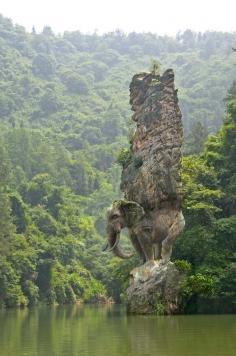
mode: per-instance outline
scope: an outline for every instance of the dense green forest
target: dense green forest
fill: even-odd
[[[184,212],[187,223],[186,230],[175,246],[174,257],[179,268],[185,269],[189,275],[187,283],[183,290],[185,310],[191,312],[202,311],[210,299],[216,311],[223,299],[226,311],[234,311],[236,268],[236,85],[231,86],[236,74],[236,55],[231,51],[236,42],[236,34],[216,32],[194,33],[189,30],[179,34],[174,38],[146,33],[131,33],[127,35],[117,31],[99,36],[95,34],[83,34],[78,31],[55,35],[50,27],[45,27],[41,34],[34,30],[29,34],[20,25],[13,25],[9,19],[0,16],[0,264],[0,304],[4,306],[30,305],[43,301],[49,303],[60,303],[73,302],[79,299],[90,302],[98,300],[102,295],[112,296],[119,302],[127,282],[128,272],[136,259],[124,262],[100,252],[105,239],[105,211],[112,201],[119,196],[120,168],[116,161],[119,150],[128,144],[128,138],[132,133],[129,103],[129,84],[134,73],[149,70],[153,60],[160,62],[162,68],[172,67],[175,71],[185,130],[183,177],[185,193]]]

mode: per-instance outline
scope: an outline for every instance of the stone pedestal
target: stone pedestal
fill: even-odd
[[[181,298],[180,293],[182,284],[185,279],[185,274],[177,269],[173,262],[169,262],[164,265],[157,261],[148,262],[141,266],[133,269],[130,274],[130,284],[126,292],[127,300],[127,312],[137,314],[176,314],[181,312]]]

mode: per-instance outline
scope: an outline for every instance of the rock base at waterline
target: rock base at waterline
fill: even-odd
[[[173,263],[169,262],[166,264],[162,264],[157,261],[148,262],[141,266],[133,269],[130,274],[130,284],[126,292],[127,308],[127,313],[142,314],[176,314],[181,312],[181,288],[185,279],[185,273],[179,271]]]

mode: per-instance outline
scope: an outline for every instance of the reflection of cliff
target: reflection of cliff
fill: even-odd
[[[180,178],[181,150],[183,132],[182,128],[181,113],[178,105],[177,92],[174,86],[174,75],[173,70],[169,69],[161,76],[148,73],[143,73],[135,75],[132,80],[130,87],[130,101],[134,114],[132,118],[136,123],[136,130],[132,139],[130,159],[124,165],[122,176],[121,188],[124,192],[127,199],[132,201],[136,201],[147,210],[161,207],[163,202],[171,202],[175,201],[177,203],[181,201],[181,182]]]

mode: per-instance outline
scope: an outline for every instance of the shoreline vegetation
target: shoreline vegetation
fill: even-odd
[[[124,302],[124,292],[128,285],[129,271],[140,263],[136,256],[127,262],[120,261],[108,254],[100,252],[105,240],[105,216],[107,207],[115,200],[122,199],[119,186],[122,159],[133,135],[128,89],[132,76],[136,73],[150,68],[151,58],[161,63],[161,71],[170,67],[174,69],[179,90],[178,94],[185,130],[183,169],[185,230],[174,246],[173,261],[181,269],[186,270],[188,277],[182,293],[183,313],[235,313],[236,290],[236,84],[231,82],[236,76],[236,56],[232,49],[236,43],[236,34],[217,32],[196,33],[187,30],[173,38],[146,33],[133,33],[126,35],[119,30],[102,36],[83,34],[77,31],[56,36],[48,25],[40,34],[33,29],[29,34],[21,25],[13,25],[10,20],[0,15],[0,306],[6,308],[26,305],[75,303],[78,299],[88,302],[102,295],[113,298],[116,303]],[[129,241],[124,237],[124,250],[130,250]]]

